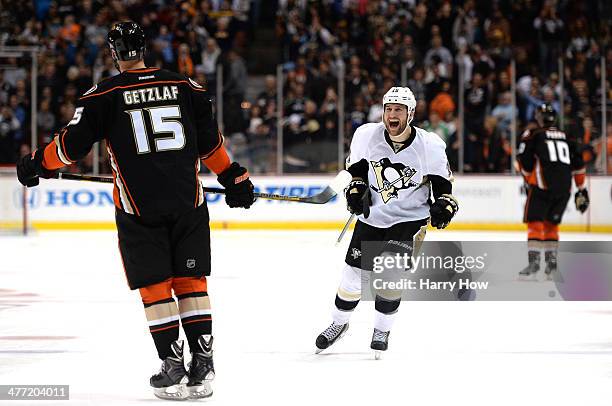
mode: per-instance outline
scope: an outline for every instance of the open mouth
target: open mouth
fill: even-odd
[[[400,120],[392,119],[389,120],[389,125],[390,129],[399,129],[400,125]]]

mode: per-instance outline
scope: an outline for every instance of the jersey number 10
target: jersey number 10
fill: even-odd
[[[157,138],[154,139],[155,149],[158,152],[173,150],[179,150],[183,148],[186,142],[182,123],[178,119],[182,118],[179,106],[164,106],[162,107],[155,107],[126,111],[130,116],[132,124],[136,146],[138,154],[145,154],[151,152],[149,141],[145,124],[145,115],[142,110],[147,111],[154,134],[171,133],[171,137]]]
[[[564,141],[556,140],[558,141],[549,140],[545,140],[548,148],[550,162],[556,162],[558,161],[565,164],[570,164],[570,157],[569,148],[568,144]]]

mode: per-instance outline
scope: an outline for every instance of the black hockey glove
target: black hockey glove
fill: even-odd
[[[347,208],[350,213],[358,215],[364,214],[365,219],[369,217],[371,198],[370,191],[367,183],[359,178],[354,178],[352,180],[344,191],[347,202]]]
[[[446,228],[458,210],[458,202],[451,194],[443,194],[431,205],[430,209],[431,225],[439,229]]]
[[[225,171],[218,175],[218,182],[223,185],[226,191],[226,197],[225,199],[228,206],[232,208],[239,207],[248,208],[255,202],[254,187],[251,181],[250,181],[248,172],[246,168],[242,167],[234,161]]]
[[[582,213],[583,213],[588,209],[590,202],[588,192],[586,188],[582,189],[579,189],[575,194],[574,198],[576,209]]]
[[[42,162],[43,162],[45,145],[43,146],[35,151],[35,152],[24,156],[18,160],[16,168],[17,170],[17,176],[20,183],[25,186],[30,187],[37,186],[39,183],[39,178],[52,178],[56,171],[51,171],[44,168]]]

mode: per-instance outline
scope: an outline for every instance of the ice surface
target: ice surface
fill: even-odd
[[[213,398],[206,403],[217,405],[380,405],[399,404],[424,405],[609,405],[612,394],[612,303],[604,302],[404,302],[390,338],[390,350],[377,362],[369,349],[374,304],[362,302],[353,317],[350,332],[325,355],[314,355],[314,339],[328,324],[349,234],[340,247],[333,247],[337,232],[307,232],[213,231],[213,276],[208,280],[214,319],[216,377]],[[79,405],[135,405],[160,404],[148,386],[148,378],[159,366],[138,293],[128,290],[118,254],[116,235],[111,232],[50,232],[28,237],[0,238],[0,384],[69,384],[71,400],[52,404]],[[431,232],[428,239],[524,240],[524,233],[473,233]],[[612,239],[610,235],[562,234],[564,239]],[[21,401],[19,405],[42,403]]]

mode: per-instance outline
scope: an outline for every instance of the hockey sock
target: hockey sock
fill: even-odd
[[[543,241],[545,237],[545,223],[541,221],[534,221],[528,223],[528,256],[529,264],[535,264],[539,269],[541,256],[540,252],[544,246]]]
[[[160,359],[163,360],[172,355],[171,345],[179,336],[179,322],[178,309],[176,303],[172,297],[171,289],[172,279],[166,281],[145,287],[139,289],[142,298],[149,327],[153,339]]]
[[[558,225],[550,222],[544,222],[544,238],[545,240],[543,244],[544,248],[544,256],[546,264],[553,269],[556,269],[557,265],[557,254],[559,235],[558,231],[559,227]]]
[[[335,299],[335,308],[332,313],[332,317],[335,324],[346,324],[349,320],[353,310],[356,308],[361,298],[361,270],[347,265],[346,264],[343,270],[341,282]]]
[[[394,300],[390,301],[383,298],[379,296],[376,296],[375,301],[375,307],[374,328],[375,328],[383,332],[388,332],[391,328],[397,314],[400,303],[400,300]]]
[[[198,338],[203,335],[212,333],[212,322],[210,301],[207,291],[207,283],[206,279],[203,275],[202,277],[174,277],[172,285],[176,297],[178,298],[181,322],[191,351],[194,352],[199,348],[198,343]]]

